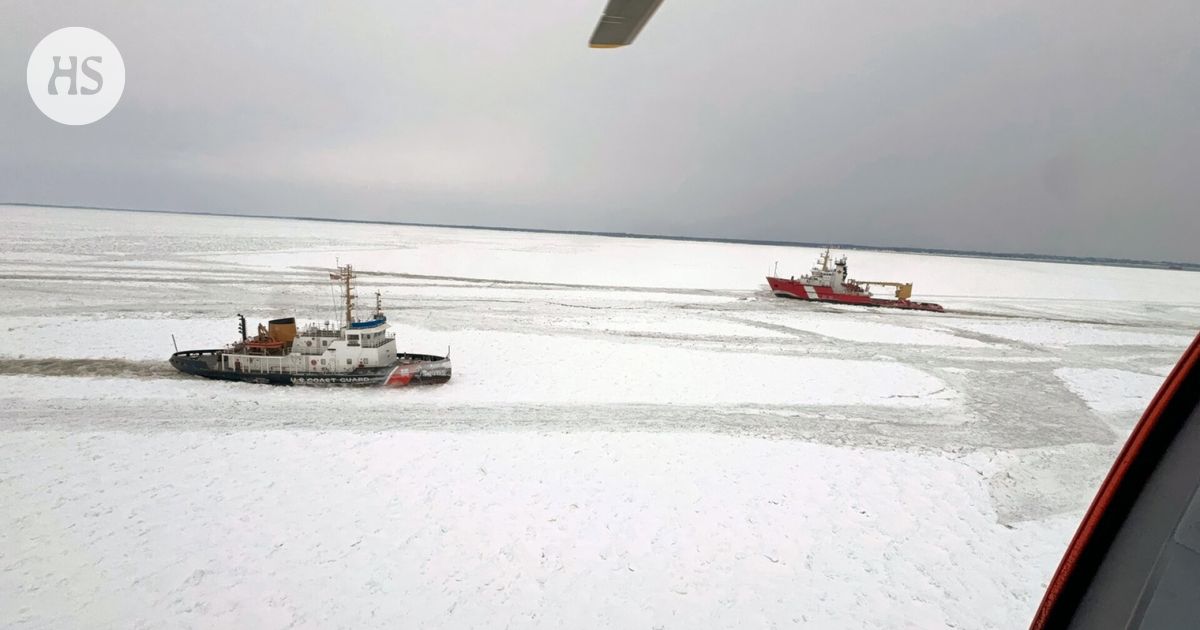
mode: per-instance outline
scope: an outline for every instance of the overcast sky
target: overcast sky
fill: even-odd
[[[963,2],[958,0],[667,0],[633,47],[599,51],[585,47],[605,0],[306,2],[0,2],[0,201],[610,231],[1200,261],[1200,3],[1195,0]],[[87,127],[68,127],[52,122],[35,109],[24,84],[28,56],[41,37],[63,26],[89,26],[110,37],[124,57],[128,77],[123,98],[109,117]]]

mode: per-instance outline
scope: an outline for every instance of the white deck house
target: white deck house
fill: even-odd
[[[295,373],[300,372],[347,373],[362,367],[379,367],[395,363],[397,354],[395,339],[388,331],[389,325],[381,315],[370,321],[353,323],[340,329],[313,325],[302,330],[291,343],[290,352],[282,353],[257,352],[252,349],[223,353],[223,369],[238,371]]]

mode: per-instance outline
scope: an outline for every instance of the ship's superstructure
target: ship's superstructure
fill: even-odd
[[[277,319],[258,325],[257,335],[247,336],[245,317],[239,315],[240,340],[223,349],[176,352],[170,362],[180,371],[210,378],[282,384],[321,385],[406,385],[412,382],[443,382],[451,378],[450,358],[431,355],[397,353],[396,342],[382,309],[381,295],[376,291],[375,309],[368,320],[354,320],[355,287],[353,282],[356,275],[351,265],[344,265],[329,276],[341,287],[344,321],[337,323],[311,324],[297,330],[295,318]]]
[[[785,278],[767,276],[767,282],[776,296],[806,300],[942,312],[943,308],[937,304],[911,301],[912,284],[887,281],[857,281],[849,278],[847,260],[845,256],[832,261],[828,247],[819,257],[816,265],[805,276]],[[894,299],[875,298],[870,291],[873,286],[894,287]]]

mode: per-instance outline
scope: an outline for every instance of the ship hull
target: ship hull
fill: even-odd
[[[766,277],[774,296],[801,300],[911,310],[917,310],[935,312],[944,312],[944,308],[937,304],[907,300],[875,298],[869,295],[840,293],[834,292],[830,287],[815,286],[784,278]]]
[[[401,387],[411,385],[435,384],[447,382],[451,377],[452,371],[449,358],[434,355],[412,354],[397,354],[397,364],[373,368],[361,368],[347,373],[313,372],[265,372],[221,369],[221,350],[194,350],[177,352],[170,359],[171,365],[181,372],[207,379],[277,385],[340,387]]]

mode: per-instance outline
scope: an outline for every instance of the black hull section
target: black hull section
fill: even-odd
[[[290,373],[237,371],[222,369],[221,362],[222,350],[193,350],[173,353],[170,360],[171,365],[181,372],[192,375],[215,380],[234,381],[260,384],[347,387],[400,387],[410,385],[439,384],[450,380],[452,372],[449,358],[434,355],[414,354],[397,354],[397,364],[378,368],[362,368],[346,373],[312,372],[294,372]]]

